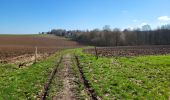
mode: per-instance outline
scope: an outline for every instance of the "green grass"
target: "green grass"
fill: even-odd
[[[39,93],[43,90],[44,84],[46,81],[55,64],[56,64],[57,59],[59,59],[59,58],[62,53],[58,53],[54,55],[43,61],[37,63],[25,68],[18,69],[16,66],[12,65],[0,65],[0,100],[18,100],[31,99],[35,99]]]
[[[77,55],[79,55],[81,66],[82,67],[86,77],[89,81],[90,84],[95,91],[95,92],[100,98],[108,100],[113,99],[134,99],[139,100],[143,99],[154,100],[167,100],[170,96],[170,55],[150,56],[129,57],[109,58],[99,58],[98,60],[93,56],[82,53],[81,50],[77,50]]]
[[[96,94],[103,100],[122,99],[151,100],[168,100],[170,96],[170,55],[150,56],[129,57],[105,58],[99,58],[97,61],[94,56],[82,53],[81,49],[77,49],[75,50],[69,50],[63,51],[52,56],[45,60],[38,63],[25,68],[18,69],[18,67],[13,65],[0,65],[0,100],[15,100],[32,99],[36,99],[37,95],[43,90],[44,83],[45,83],[49,75],[60,56],[67,53],[79,55],[80,63],[86,78],[88,79],[91,86],[95,91]],[[77,96],[81,99],[84,98],[84,95],[77,95],[81,94],[84,88],[79,79],[78,72],[74,59],[72,59],[71,74],[77,76],[77,88],[76,86]],[[56,78],[53,82],[51,86],[52,89],[49,92],[51,97],[61,90],[60,87],[62,88],[62,83]]]

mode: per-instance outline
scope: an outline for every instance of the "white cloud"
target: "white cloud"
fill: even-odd
[[[166,16],[161,16],[157,18],[159,19],[157,20],[165,22],[167,21],[170,21],[170,17]]]
[[[142,22],[140,26],[148,25],[148,23],[144,22],[143,23]]]

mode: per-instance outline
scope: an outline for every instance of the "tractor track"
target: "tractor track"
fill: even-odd
[[[100,99],[95,93],[95,92],[90,85],[88,81],[84,75],[82,68],[81,68],[78,56],[75,56],[76,64],[78,68],[78,71],[80,72],[78,72],[80,76],[80,80],[83,85],[84,85],[86,93],[88,94],[90,100],[100,100]],[[65,59],[64,61],[65,63],[65,60],[68,60],[62,56],[59,60],[55,66],[53,70],[49,76],[47,81],[44,86],[43,92],[42,92],[39,94],[37,99],[40,100],[46,100],[48,92],[50,88],[50,86],[54,77],[56,74],[58,70],[58,68],[63,61],[64,58]],[[72,95],[72,91],[70,91],[71,87],[67,81],[69,80],[69,77],[65,77],[64,79],[63,77],[64,82],[65,82],[63,90],[61,91],[61,95],[58,96],[57,95],[55,99],[60,98],[60,100],[62,100],[62,99],[65,100],[67,96],[67,99],[70,100],[74,99],[73,97],[72,99],[71,93]],[[64,73],[67,73],[66,76],[69,76],[67,70],[69,69],[65,68],[66,72]],[[65,92],[62,91],[66,90],[65,91]],[[68,65],[67,63],[66,66]],[[59,97],[61,96],[61,98]]]
[[[71,68],[72,60],[71,62],[72,57],[71,54],[68,53],[64,55],[63,58],[62,62],[63,66],[64,67],[60,70],[59,75],[60,73],[59,77],[62,81],[62,85],[63,85],[62,89],[60,89],[60,91],[54,96],[53,96],[52,100],[78,100],[75,93],[74,89],[76,88],[75,86],[76,84],[74,83],[75,79],[76,78],[72,75],[71,71],[72,67]]]
[[[94,92],[94,91],[90,85],[88,81],[84,75],[83,71],[80,65],[80,63],[78,57],[79,56],[75,56],[76,61],[78,69],[79,69],[80,77],[81,77],[81,81],[85,87],[85,89],[91,100],[99,100],[101,99],[97,96],[96,95]]]
[[[58,68],[60,65],[62,61],[63,57],[60,57],[59,61],[57,63],[54,68],[54,69],[49,76],[48,80],[47,81],[44,86],[44,89],[42,93],[41,92],[39,96],[38,94],[38,100],[46,100],[46,99],[50,85],[51,84],[54,77],[58,69]]]

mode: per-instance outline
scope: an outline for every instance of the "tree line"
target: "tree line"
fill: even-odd
[[[149,25],[145,25],[140,29],[141,28],[132,29],[134,30],[129,29],[125,29],[122,31],[119,29],[118,28],[112,29],[108,26],[104,26],[102,30],[96,29],[89,31],[90,30],[85,31],[77,30],[67,31],[63,29],[54,29],[49,32],[45,33],[48,34],[53,34],[59,36],[63,36],[79,42],[82,43],[90,45],[103,46],[122,46],[147,45],[170,45],[170,24],[168,25],[164,25],[152,31]]]

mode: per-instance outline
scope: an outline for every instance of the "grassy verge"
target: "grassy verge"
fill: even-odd
[[[127,57],[111,58],[99,58],[97,61],[94,56],[85,54],[80,51],[82,50],[77,50],[76,52],[79,57],[81,65],[82,68],[83,66],[83,71],[87,79],[89,80],[90,84],[95,91],[95,92],[100,98],[109,100],[112,99],[137,99],[164,100],[168,100],[170,93],[170,55],[154,56],[145,56],[133,57],[125,58]]]
[[[37,96],[39,92],[43,90],[44,84],[46,81],[55,64],[56,64],[57,58],[58,60],[61,54],[62,56],[62,52],[60,53],[58,53],[50,57],[43,61],[37,63],[25,68],[19,69],[13,65],[0,65],[0,100],[15,100],[22,99],[20,100],[27,99],[36,99]]]

